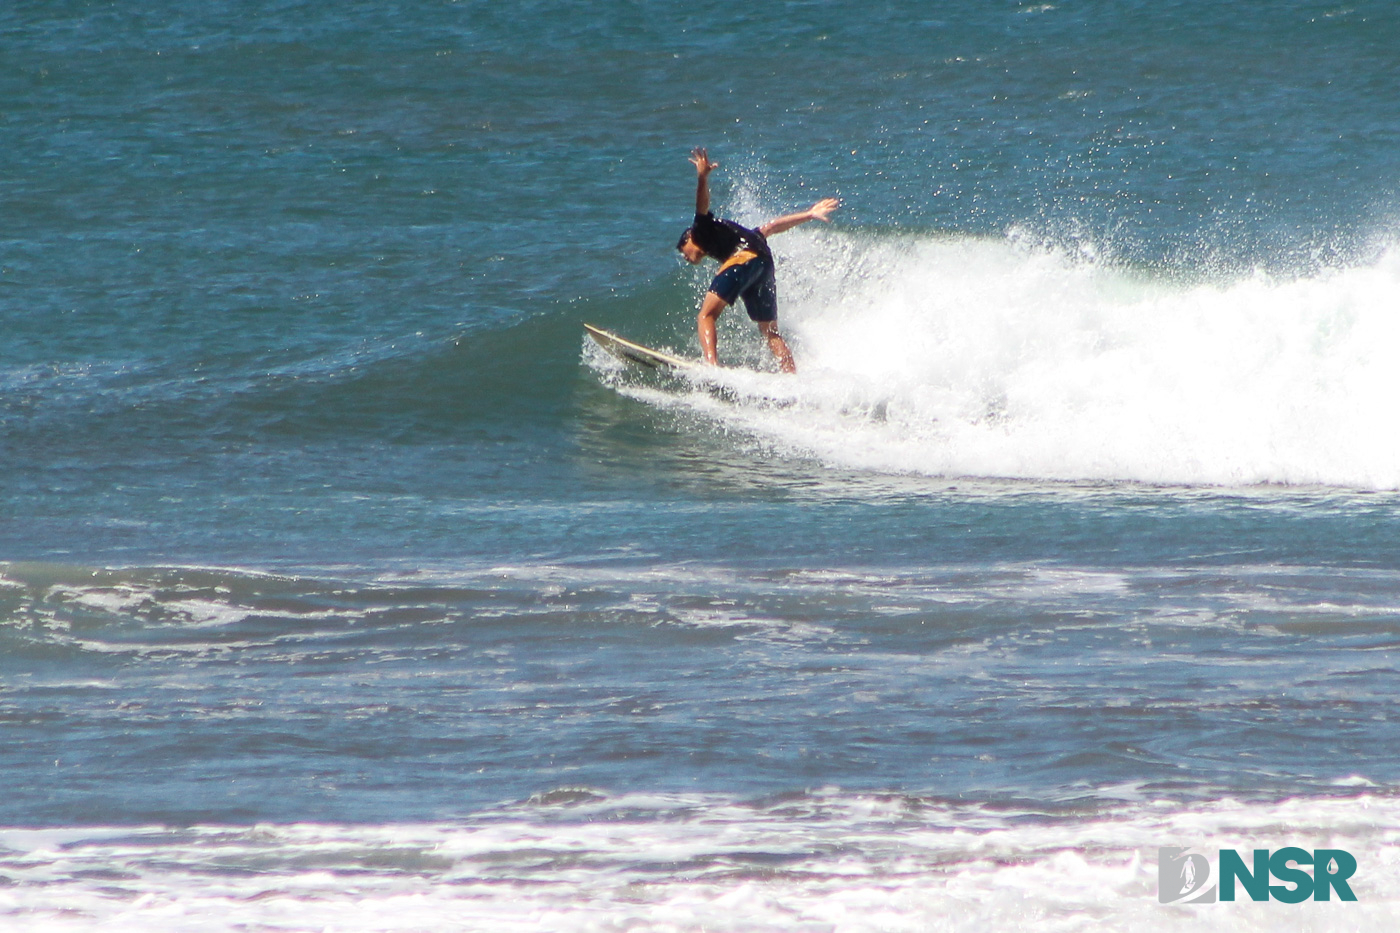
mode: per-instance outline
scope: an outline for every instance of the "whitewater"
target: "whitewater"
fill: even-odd
[[[1274,930],[1280,917],[1253,903],[1222,905],[1217,911],[1163,908],[1153,899],[1157,871],[1141,855],[1161,839],[1222,839],[1243,850],[1271,839],[1272,827],[1285,822],[1299,832],[1324,832],[1375,869],[1393,870],[1395,838],[1373,824],[1394,819],[1393,802],[1363,796],[1345,806],[1293,802],[1266,808],[1227,801],[1195,814],[1164,806],[1126,807],[1079,822],[1059,815],[913,799],[844,797],[828,791],[770,801],[636,795],[609,799],[588,791],[562,791],[459,824],[356,826],[312,825],[32,831],[0,833],[0,867],[19,881],[19,891],[0,892],[0,910],[27,916],[45,929],[180,930],[194,921],[207,930],[300,929],[387,931],[442,929],[590,931],[641,925],[656,931],[954,931],[1028,927],[1064,931],[1106,926],[1122,930]],[[1369,878],[1356,883],[1358,902],[1347,916],[1364,927],[1384,928],[1398,892]],[[1332,924],[1335,904],[1296,905],[1282,925],[1301,930]],[[88,879],[97,874],[109,879],[99,890]],[[315,904],[316,921],[306,924],[307,905]]]
[[[702,388],[682,396],[646,395],[655,405],[680,406],[782,451],[853,469],[950,477],[1237,487],[1271,484],[1393,491],[1400,482],[1400,443],[1381,427],[1395,418],[1400,372],[1392,363],[1400,343],[1400,323],[1392,311],[1400,297],[1400,251],[1387,247],[1368,263],[1293,276],[1264,272],[1185,277],[1078,255],[1018,236],[983,238],[832,234],[790,234],[778,243],[785,298],[784,327],[802,354],[802,374],[794,381],[755,376],[733,368],[705,379],[731,391],[723,398]],[[725,339],[737,364],[764,368],[739,310],[726,320]],[[589,351],[589,358],[605,370],[611,364]]]

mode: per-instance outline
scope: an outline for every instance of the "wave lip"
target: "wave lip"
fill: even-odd
[[[673,398],[729,430],[748,432],[791,456],[814,456],[833,465],[882,472],[1063,481],[1125,481],[1177,485],[1314,485],[1391,490],[1400,488],[1400,441],[1388,427],[1400,417],[1400,316],[1400,248],[1370,263],[1292,279],[1260,274],[1224,280],[1184,282],[1003,240],[825,234],[795,239],[783,265],[785,324],[803,368],[796,381],[726,370],[729,405],[707,390]]]

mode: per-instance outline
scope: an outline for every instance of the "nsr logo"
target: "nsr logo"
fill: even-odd
[[[1299,903],[1306,900],[1331,901],[1334,890],[1340,901],[1356,901],[1347,880],[1357,871],[1357,860],[1343,849],[1319,849],[1312,852],[1296,847],[1287,847],[1272,852],[1265,849],[1253,849],[1252,869],[1234,849],[1219,849],[1218,866],[1219,871],[1218,892],[1220,901],[1235,901],[1237,882],[1254,901],[1277,900],[1286,903]],[[1158,849],[1159,901],[1164,904],[1213,903],[1217,901],[1216,885],[1207,886],[1211,874],[1208,858],[1185,847],[1163,847]],[[1312,865],[1312,874],[1298,867]],[[1270,884],[1270,875],[1282,884]]]

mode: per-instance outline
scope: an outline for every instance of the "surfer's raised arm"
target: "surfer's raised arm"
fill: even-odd
[[[831,213],[840,206],[840,201],[835,198],[826,198],[817,202],[808,210],[776,218],[759,227],[758,230],[765,238],[785,231],[814,219],[829,222]]]
[[[708,184],[708,175],[715,169],[719,167],[718,163],[710,162],[705,147],[697,147],[691,152],[690,161],[695,165],[697,172],[696,211],[697,216],[704,216],[710,212],[710,200]]]

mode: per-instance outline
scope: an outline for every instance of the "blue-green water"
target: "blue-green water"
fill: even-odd
[[[1385,929],[1393,921],[1397,646],[1400,579],[1400,442],[1395,441],[1400,282],[1400,12],[1383,3],[506,4],[431,2],[35,2],[0,8],[0,773],[0,915],[29,928],[377,929],[904,929],[1197,923],[1274,927],[1315,914],[1177,916],[1154,902],[1156,845],[1349,847],[1363,867],[1347,924]],[[685,267],[672,247],[693,206],[692,145],[710,147],[717,210],[749,224],[839,195],[836,219],[776,237],[781,316],[800,374],[778,376],[741,311],[721,319],[723,370],[707,383],[628,372],[583,343],[584,320],[693,356],[695,310],[713,269]]]

